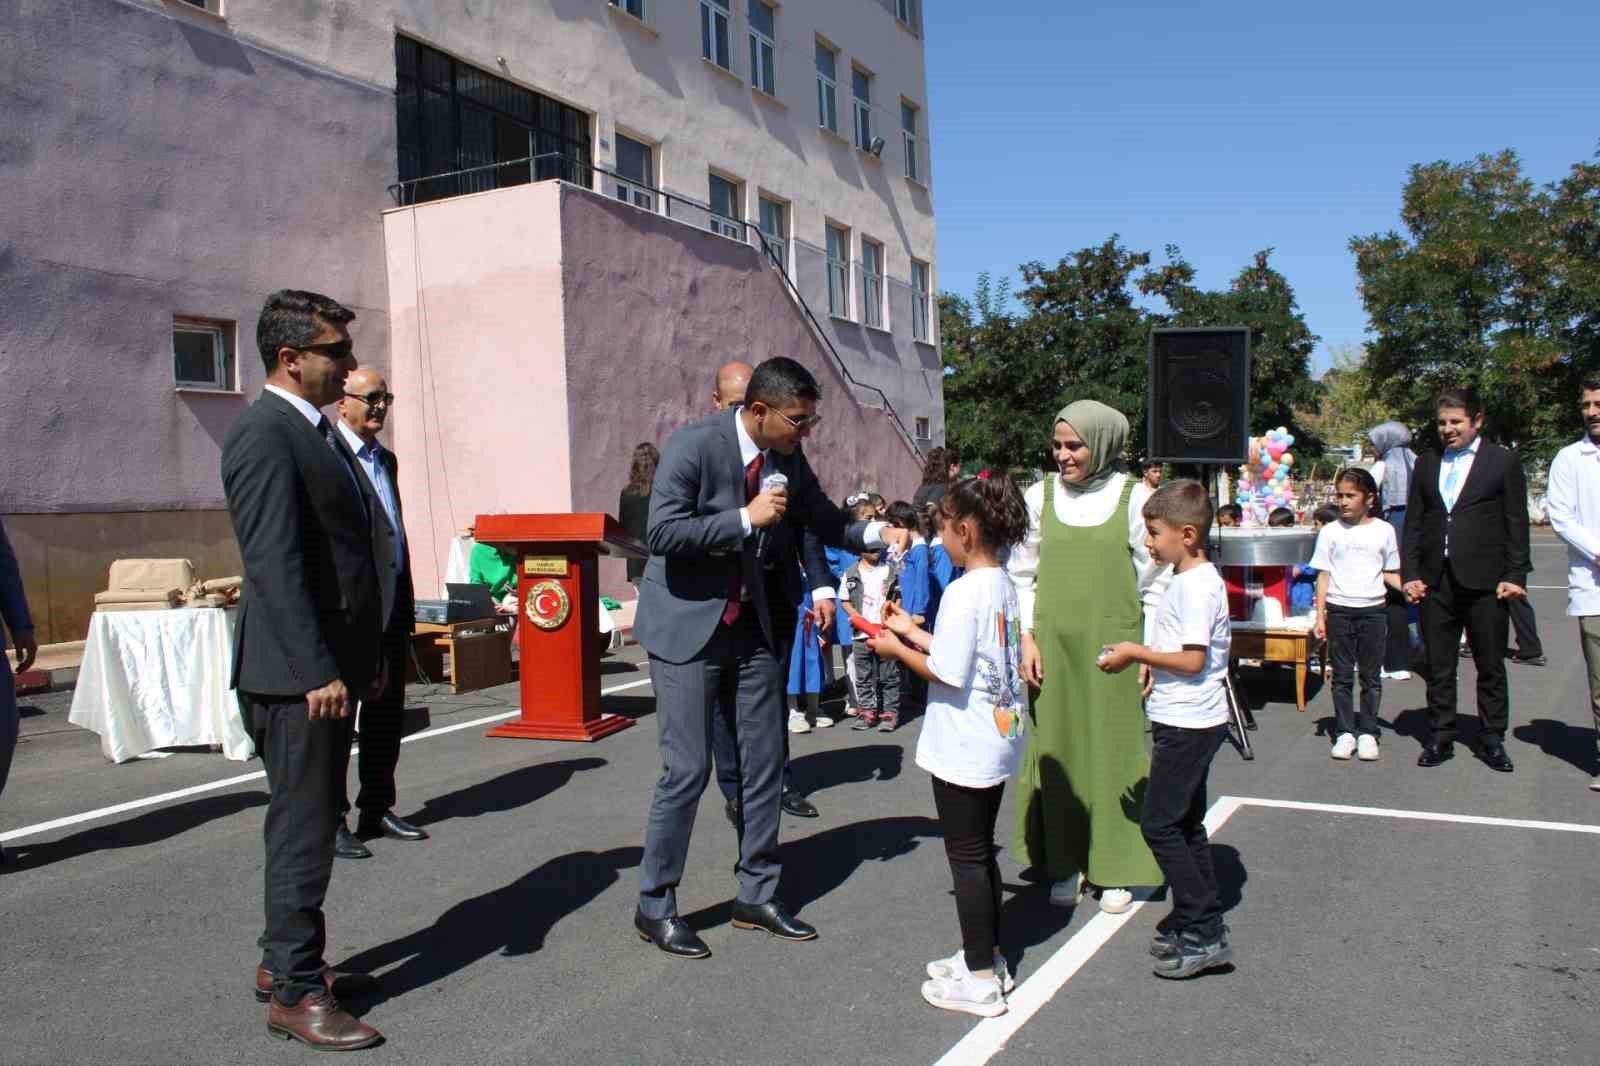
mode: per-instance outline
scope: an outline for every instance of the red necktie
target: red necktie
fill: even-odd
[[[741,556],[730,585],[730,596],[722,616],[722,623],[731,625],[740,616],[743,587],[743,564]],[[760,479],[764,461],[764,453],[759,452],[745,469],[746,504],[760,492]]]

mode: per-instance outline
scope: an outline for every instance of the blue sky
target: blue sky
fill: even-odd
[[[1350,0],[1337,4],[1217,0],[1207,3],[1005,0],[925,0],[940,289],[970,296],[980,271],[1015,276],[1016,265],[1036,258],[1049,263],[1118,232],[1126,246],[1162,257],[1164,244],[1176,243],[1197,269],[1202,287],[1222,287],[1260,247],[1275,247],[1273,262],[1288,278],[1319,344],[1315,368],[1325,368],[1328,346],[1362,342],[1366,323],[1346,242],[1354,235],[1399,228],[1399,198],[1409,165],[1512,148],[1538,183],[1556,179],[1600,148],[1600,0],[1545,0],[1492,4],[1474,0]]]

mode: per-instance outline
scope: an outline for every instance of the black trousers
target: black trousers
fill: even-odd
[[[1428,694],[1429,717],[1436,742],[1454,741],[1457,731],[1457,699],[1458,645],[1464,628],[1473,651],[1477,677],[1477,708],[1482,724],[1480,735],[1487,740],[1503,740],[1509,721],[1508,692],[1504,656],[1509,634],[1509,613],[1504,601],[1497,600],[1494,589],[1471,589],[1457,583],[1447,559],[1438,585],[1430,588],[1422,603],[1422,628],[1429,661]]]
[[[404,628],[394,626],[385,634],[384,655],[388,668],[387,687],[376,699],[362,702],[358,732],[353,733],[360,743],[357,757],[360,788],[356,802],[362,820],[375,821],[395,806],[397,799],[395,776],[402,740],[406,669],[410,645],[410,627],[408,623]],[[349,757],[348,746],[340,774],[339,809],[341,817],[351,809],[346,786]],[[355,722],[353,718],[348,725],[355,732]]]
[[[240,693],[241,703],[266,772],[270,796],[265,819],[264,930],[260,940],[263,964],[274,973],[274,992],[281,1004],[294,1005],[308,992],[321,991],[326,931],[322,908],[334,862],[335,831],[349,753],[350,733],[347,719],[309,719],[306,700]]]
[[[1515,598],[1506,601],[1511,625],[1515,633],[1516,643],[1516,654],[1521,658],[1534,658],[1543,656],[1542,644],[1537,630],[1535,614],[1530,602],[1525,598]]]
[[[1382,691],[1381,670],[1387,643],[1389,619],[1387,604],[1358,609],[1330,603],[1327,608],[1327,630],[1333,676],[1332,690],[1337,732],[1375,736],[1379,735],[1378,714]],[[1361,693],[1359,718],[1354,707],[1354,684],[1358,667]]]
[[[1211,763],[1226,735],[1226,724],[1195,730],[1152,722],[1151,768],[1141,821],[1142,834],[1171,888],[1173,911],[1158,924],[1162,932],[1178,933],[1189,931],[1204,940],[1212,940],[1221,932],[1222,910],[1208,837],[1202,821],[1206,812],[1206,786]]]
[[[932,780],[934,799],[952,875],[965,961],[969,970],[991,969],[998,940],[998,926],[1001,904],[1001,882],[994,833],[1004,787],[1003,783],[986,788],[972,788],[953,784],[935,776]]]
[[[721,624],[696,658],[686,663],[672,663],[650,656],[651,676],[656,691],[658,740],[663,766],[650,806],[640,870],[640,911],[653,921],[678,914],[676,889],[682,878],[698,804],[711,776],[712,721],[715,707],[730,708],[735,716],[742,811],[738,868],[738,900],[759,905],[773,898],[781,871],[777,850],[782,774],[787,740],[781,658],[769,647],[753,611],[745,610],[733,624]]]

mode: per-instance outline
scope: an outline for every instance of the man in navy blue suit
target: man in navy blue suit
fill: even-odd
[[[17,672],[22,673],[31,667],[37,652],[37,642],[22,583],[19,567],[2,522],[0,524],[0,617],[10,635],[10,645],[16,649],[18,657]],[[3,794],[19,735],[19,714],[16,699],[15,683],[9,660],[0,653],[0,794]],[[4,849],[0,847],[0,867],[5,863]],[[0,652],[6,645],[4,636],[0,634]]]

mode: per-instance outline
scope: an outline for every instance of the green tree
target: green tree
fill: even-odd
[[[1371,374],[1365,363],[1365,351],[1355,345],[1334,345],[1330,350],[1330,366],[1320,381],[1320,409],[1315,412],[1301,412],[1301,421],[1328,445],[1344,447],[1363,440],[1366,431],[1379,423],[1400,417],[1401,413],[1383,399],[1374,386]]]
[[[1366,365],[1380,394],[1416,424],[1432,425],[1432,396],[1454,383],[1475,386],[1485,400],[1491,434],[1547,455],[1578,429],[1572,394],[1578,375],[1600,360],[1600,166],[1578,163],[1564,180],[1539,188],[1524,175],[1517,154],[1508,150],[1460,164],[1441,161],[1412,167],[1402,194],[1401,222],[1405,229],[1351,239],[1373,339]]]

